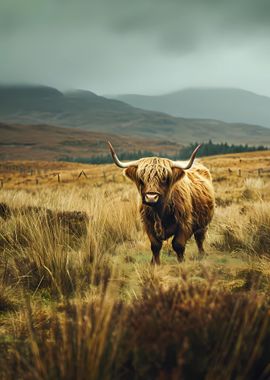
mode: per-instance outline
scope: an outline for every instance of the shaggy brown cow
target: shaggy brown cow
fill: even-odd
[[[142,220],[151,243],[151,248],[153,255],[151,263],[156,264],[160,263],[160,252],[163,241],[173,236],[172,246],[177,255],[179,261],[183,260],[186,242],[194,234],[200,255],[204,253],[203,244],[208,225],[213,217],[214,207],[214,192],[210,172],[206,167],[198,163],[193,164],[195,157],[200,145],[193,152],[187,165],[183,167],[180,162],[158,157],[144,158],[132,162],[124,163],[119,160],[111,144],[108,142],[113,159],[116,165],[121,168],[125,168],[125,175],[134,181],[141,195],[142,201],[140,209]]]

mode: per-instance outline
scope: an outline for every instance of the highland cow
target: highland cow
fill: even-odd
[[[204,249],[203,245],[208,226],[213,216],[214,210],[214,193],[211,176],[209,171],[204,165],[194,162],[196,154],[200,147],[200,145],[194,150],[186,167],[180,161],[173,161],[169,159],[156,157],[144,158],[134,161],[124,163],[119,160],[110,142],[108,142],[112,157],[116,165],[121,168],[125,168],[125,175],[135,183],[141,196],[141,201],[140,212],[145,229],[151,243],[151,248],[153,255],[151,262],[153,264],[160,264],[160,252],[164,240],[173,237],[172,242],[172,246],[177,255],[178,261],[182,261],[184,257],[185,246],[188,240],[194,235],[200,255],[204,255]]]

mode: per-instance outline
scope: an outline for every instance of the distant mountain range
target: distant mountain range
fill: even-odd
[[[264,126],[270,128],[270,98],[265,96],[258,95],[252,92],[240,89],[220,88],[191,88],[163,95],[155,96],[131,95],[120,95],[115,98],[131,105],[142,109],[163,112],[173,115],[177,117],[213,119],[220,120],[231,123],[246,123]]]
[[[129,136],[133,138],[141,138],[142,144],[142,149],[147,149],[147,141],[151,139],[175,142],[179,144],[186,144],[196,141],[207,141],[211,139],[216,142],[259,144],[270,144],[270,129],[244,123],[227,123],[222,121],[214,120],[175,117],[164,113],[136,108],[120,100],[110,99],[97,95],[92,92],[81,90],[63,93],[54,88],[43,86],[0,86],[0,122],[11,124],[36,125],[43,124],[59,127],[74,128],[107,134],[115,134],[119,136]]]

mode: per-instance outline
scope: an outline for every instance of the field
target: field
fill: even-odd
[[[208,233],[206,244],[207,255],[202,260],[198,255],[193,238],[188,244],[184,262],[179,264],[168,240],[163,246],[160,266],[150,266],[151,253],[148,240],[142,228],[138,210],[139,199],[134,185],[122,175],[121,170],[112,165],[101,166],[39,161],[1,161],[0,169],[0,378],[5,380],[18,379],[208,379],[270,379],[270,365],[270,152],[257,152],[211,157],[201,160],[211,169],[216,193],[216,211]]]

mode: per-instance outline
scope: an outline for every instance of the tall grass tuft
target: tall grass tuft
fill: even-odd
[[[270,255],[270,203],[261,201],[252,203],[252,206],[230,206],[225,209],[216,211],[218,212],[215,224],[217,238],[213,245],[217,248],[224,251],[243,251],[250,254],[257,255]],[[241,222],[238,221],[241,217]]]
[[[13,349],[14,354],[10,359],[10,371],[5,380],[16,378],[26,378],[31,380],[44,379],[90,379],[94,380],[107,379],[119,380],[132,379],[214,379],[269,379],[270,318],[269,309],[263,297],[259,297],[254,294],[232,293],[220,291],[208,284],[201,286],[193,284],[186,276],[181,285],[164,289],[160,286],[145,287],[142,296],[131,305],[111,301],[109,292],[104,296],[88,302],[65,303],[45,317],[42,313],[33,313],[31,307],[27,306],[28,335],[17,341]]]

